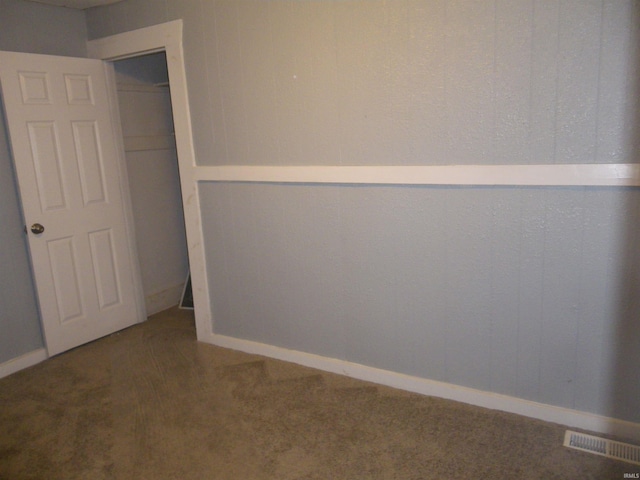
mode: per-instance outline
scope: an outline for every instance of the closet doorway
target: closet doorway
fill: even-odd
[[[112,64],[121,60],[141,57],[152,53],[165,52],[170,82],[170,92],[173,114],[182,199],[182,208],[186,233],[190,274],[192,283],[192,293],[197,337],[199,341],[211,342],[213,337],[213,320],[209,292],[201,217],[198,186],[203,168],[197,164],[191,126],[191,118],[182,40],[183,34],[183,20],[174,21],[87,41],[87,56]],[[112,97],[114,104],[117,97],[115,77],[111,81],[114,90]],[[115,76],[111,65],[106,65],[107,69]],[[122,195],[129,196],[128,190]],[[130,219],[130,224],[135,223]]]
[[[168,72],[165,51],[120,60],[113,61],[133,216],[137,249],[147,315],[151,315],[179,304],[188,274],[188,257],[173,120]]]

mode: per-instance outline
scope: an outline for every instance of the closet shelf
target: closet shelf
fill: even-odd
[[[135,92],[158,93],[167,93],[166,87],[170,84],[166,83],[151,84],[125,83],[117,83],[116,88],[118,92]]]

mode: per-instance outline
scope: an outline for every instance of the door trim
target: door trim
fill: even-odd
[[[209,339],[213,332],[213,327],[204,248],[204,241],[201,223],[197,170],[193,140],[182,38],[183,26],[182,19],[111,36],[88,41],[87,46],[89,58],[113,61],[161,51],[166,52],[173,116],[186,233],[193,294],[197,336],[200,341]]]

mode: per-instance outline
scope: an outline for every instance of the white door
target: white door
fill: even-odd
[[[49,355],[54,355],[142,321],[138,302],[139,282],[132,252],[132,244],[126,224],[126,213],[122,187],[123,169],[116,145],[110,110],[105,67],[101,61],[96,60],[5,52],[0,52],[0,81],[29,244],[45,339]]]

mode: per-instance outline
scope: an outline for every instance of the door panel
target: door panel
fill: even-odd
[[[59,318],[61,324],[74,319],[82,317],[84,313],[80,284],[78,266],[78,255],[73,236],[47,241],[47,246],[51,268],[52,278],[56,295]]]
[[[117,273],[117,264],[115,258],[112,230],[110,229],[103,230],[89,233],[90,244],[96,284],[99,302],[98,306],[101,311],[109,307],[115,306],[121,304],[120,286]]]
[[[37,180],[37,192],[43,212],[53,210],[67,208],[66,195],[63,179],[58,136],[55,122],[27,122],[27,128],[35,172]]]
[[[78,162],[84,205],[86,206],[91,203],[102,203],[107,201],[105,193],[106,189],[104,184],[103,165],[96,122],[91,121],[89,122],[84,121],[82,122],[72,122],[72,128],[76,155]]]
[[[129,230],[126,225],[126,214],[122,191],[123,166],[117,152],[110,112],[105,70],[102,62],[95,60],[0,52],[0,78],[9,132],[25,219],[28,226],[37,223],[45,226],[42,233],[27,232],[48,354],[53,355],[139,322],[138,286]]]

